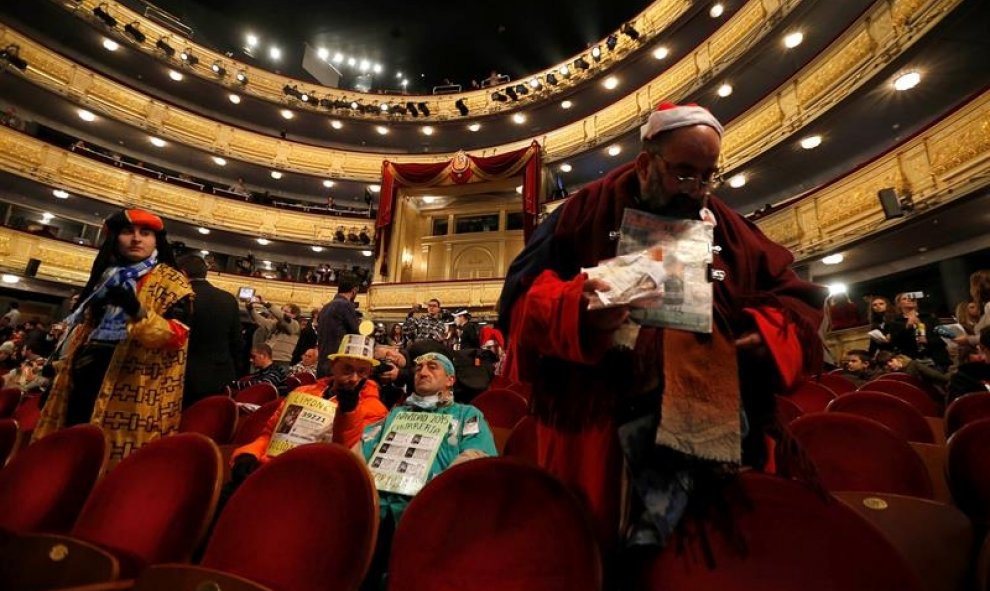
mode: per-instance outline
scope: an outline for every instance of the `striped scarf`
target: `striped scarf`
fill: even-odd
[[[137,281],[149,272],[157,263],[157,249],[150,257],[142,261],[121,267],[111,267],[106,270],[102,281],[65,321],[69,327],[74,326],[82,321],[84,311],[91,302],[98,302],[106,297],[108,289],[123,286],[137,293]],[[88,336],[88,341],[119,342],[125,339],[127,335],[127,316],[121,307],[107,304],[104,309],[103,315],[95,329]]]

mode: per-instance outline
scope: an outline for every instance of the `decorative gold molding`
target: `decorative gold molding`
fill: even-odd
[[[348,102],[355,101],[372,104],[382,101],[427,103],[431,116],[420,116],[416,121],[441,121],[458,117],[455,102],[463,99],[473,115],[484,115],[515,110],[534,102],[548,100],[554,96],[570,92],[576,87],[595,77],[611,65],[620,62],[631,51],[654,40],[691,7],[691,0],[656,0],[629,21],[641,36],[637,42],[618,34],[616,50],[602,52],[601,61],[594,70],[582,71],[573,67],[573,63],[580,55],[591,61],[588,49],[561,63],[506,84],[449,95],[374,94],[343,90],[287,77],[237,61],[180,36],[113,0],[84,0],[73,5],[63,4],[65,9],[87,20],[94,20],[92,9],[101,6],[117,19],[121,28],[128,23],[136,22],[147,38],[139,46],[145,53],[162,55],[154,44],[163,37],[178,51],[189,48],[199,60],[195,66],[184,65],[183,69],[209,80],[218,79],[211,69],[213,62],[220,62],[227,72],[225,87],[279,104],[290,104],[283,90],[284,86],[296,86],[315,97]],[[501,103],[491,99],[491,92],[524,83],[533,76],[543,76],[554,72],[559,80],[556,86],[544,85],[544,92],[534,92],[517,102]],[[239,70],[247,74],[249,82],[245,87],[236,83],[233,78]],[[292,99],[292,107],[316,110],[314,106]],[[557,70],[567,64],[572,72],[566,79]],[[341,117],[351,119],[381,117],[349,114]],[[128,44],[136,44],[132,38],[122,36]]]
[[[827,250],[833,250],[856,239],[900,222],[886,221],[876,193],[882,188],[894,187],[900,195],[911,195],[916,212],[931,209],[990,184],[990,91],[987,91],[951,115],[900,147],[838,181],[815,192],[791,206],[760,219],[757,223],[767,236],[791,249],[799,260],[815,256]]]
[[[372,220],[302,213],[268,207],[210,195],[141,176],[45,143],[4,126],[0,126],[0,169],[101,201],[127,207],[143,207],[170,218],[249,235],[344,249],[367,249],[367,246],[344,245],[332,242],[332,235],[338,226],[351,227],[372,226]]]

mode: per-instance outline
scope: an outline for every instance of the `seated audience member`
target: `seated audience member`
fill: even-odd
[[[975,309],[973,315],[978,316],[972,325],[972,333],[955,338],[955,342],[960,345],[968,345],[975,348],[979,341],[979,335],[983,328],[990,326],[990,270],[979,270],[970,275],[970,293]]]
[[[979,342],[977,348],[978,354],[972,356],[964,363],[960,363],[959,367],[950,377],[947,389],[948,403],[960,396],[968,393],[990,391],[990,326],[981,330],[979,334]]]
[[[318,350],[315,348],[309,348],[303,353],[300,362],[290,367],[288,373],[290,375],[303,372],[307,372],[316,374],[317,363],[318,359]]]
[[[249,378],[235,381],[231,387],[236,391],[245,389],[251,386],[263,383],[268,383],[280,389],[288,374],[286,365],[280,365],[273,362],[271,349],[266,343],[252,347],[250,354],[250,362],[254,371]]]
[[[842,361],[842,370],[841,375],[854,383],[857,387],[862,385],[875,377],[876,373],[872,366],[872,362],[868,351],[859,349],[846,351]]]
[[[380,401],[378,384],[370,378],[372,370],[379,363],[371,355],[374,349],[374,341],[369,337],[358,335],[345,335],[338,353],[331,355],[331,373],[329,377],[321,380],[320,387],[314,385],[302,386],[293,391],[322,397],[337,403],[337,411],[334,420],[332,441],[351,448],[357,445],[365,428],[384,419],[389,412]],[[242,478],[259,464],[268,461],[267,450],[273,432],[285,404],[284,399],[278,410],[274,413],[260,436],[254,441],[234,451],[232,481],[234,474]]]
[[[905,355],[895,355],[886,360],[886,368],[891,372],[902,372],[919,378],[930,384],[937,386],[943,386],[948,383],[948,376],[932,366],[913,359]]]
[[[25,359],[20,365],[3,376],[2,388],[17,388],[24,392],[35,390],[42,390],[47,388],[50,383],[50,379],[42,375],[42,369],[45,364],[45,358],[38,356],[34,356],[30,359]]]

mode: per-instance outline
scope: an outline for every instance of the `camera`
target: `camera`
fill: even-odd
[[[376,379],[381,377],[384,374],[389,372],[396,367],[392,362],[387,359],[383,358],[378,360],[380,364],[372,368],[372,376]]]

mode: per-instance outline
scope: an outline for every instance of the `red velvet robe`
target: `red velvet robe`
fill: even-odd
[[[611,336],[582,329],[582,288],[585,277],[579,270],[614,256],[618,242],[609,235],[620,228],[624,208],[634,206],[640,186],[632,163],[579,191],[545,222],[511,267],[503,294],[500,322],[509,327],[509,347],[505,370],[511,379],[533,384],[533,407],[539,419],[538,440],[540,464],[570,486],[585,501],[595,521],[603,549],[612,546],[619,529],[622,460],[616,430],[622,416],[638,403],[636,394],[663,380],[662,329],[642,327],[634,352],[611,349]],[[721,330],[736,337],[758,329],[772,352],[763,363],[739,355],[740,394],[752,429],[744,445],[744,460],[762,468],[768,460],[763,433],[773,422],[773,394],[790,388],[802,374],[818,368],[823,348],[817,333],[826,294],[824,288],[801,280],[790,268],[793,256],[714,196],[707,204],[717,220],[714,237],[722,252],[715,257],[714,268],[726,271],[726,280],[714,284],[715,321]]]

